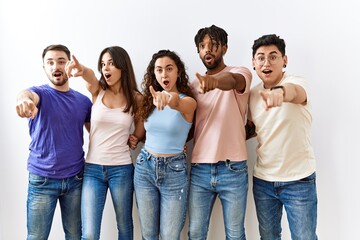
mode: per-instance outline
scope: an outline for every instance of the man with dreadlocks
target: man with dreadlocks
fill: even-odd
[[[198,105],[195,118],[194,145],[192,156],[192,165],[190,179],[189,206],[189,239],[206,239],[212,209],[217,196],[221,202],[223,211],[226,239],[246,239],[244,225],[245,213],[248,187],[247,156],[244,124],[252,76],[250,71],[244,67],[231,67],[225,65],[223,57],[228,50],[226,30],[213,25],[199,30],[194,39],[200,58],[208,71],[203,75],[196,73],[197,79],[191,82]]]

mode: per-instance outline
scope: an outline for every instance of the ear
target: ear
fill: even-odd
[[[283,57],[284,65],[283,63],[284,69],[287,65],[288,63],[288,59],[286,54],[284,57],[283,55]]]
[[[228,47],[227,43],[226,45],[223,45],[222,48],[222,54],[225,55],[227,51]]]
[[[255,65],[255,59],[253,57],[252,62],[253,70],[256,70]]]

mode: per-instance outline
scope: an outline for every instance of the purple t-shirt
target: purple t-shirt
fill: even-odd
[[[63,92],[53,89],[48,84],[36,87],[32,87],[28,89],[38,94],[40,98],[38,105],[38,113],[34,119],[29,118],[29,131],[31,138],[31,142],[29,148],[30,152],[28,160],[28,171],[41,176],[60,179],[74,176],[83,170],[84,163],[83,138],[84,122],[90,122],[91,108],[92,104],[89,98],[82,94],[71,89],[67,92]]]

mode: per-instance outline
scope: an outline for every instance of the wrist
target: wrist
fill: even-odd
[[[279,85],[277,86],[271,87],[270,90],[271,91],[278,89],[281,89],[283,92],[283,96],[285,99],[285,87],[281,85]]]

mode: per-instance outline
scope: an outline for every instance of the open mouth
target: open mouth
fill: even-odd
[[[163,84],[166,86],[170,85],[169,84],[169,82],[170,81],[167,80],[163,81]]]
[[[268,74],[272,73],[272,70],[266,69],[262,71],[264,74]]]
[[[104,75],[106,79],[109,79],[111,76],[111,74],[107,74],[109,73],[105,74]]]
[[[62,76],[62,73],[60,72],[56,72],[52,74],[54,75],[53,76],[57,78]]]
[[[206,54],[204,58],[206,62],[211,62],[213,58],[210,54],[207,54],[207,56]]]

